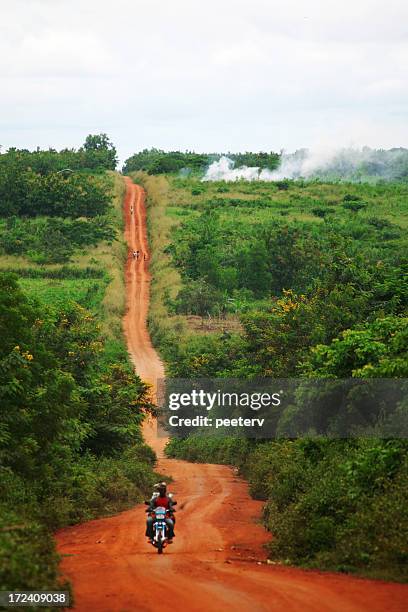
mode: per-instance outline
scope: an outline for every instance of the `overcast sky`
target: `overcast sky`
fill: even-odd
[[[21,147],[80,146],[88,133],[107,132],[116,145],[122,160],[139,149],[155,146],[166,149],[193,149],[201,151],[274,150],[331,145],[408,146],[408,3],[404,0],[247,0],[17,0],[0,0],[0,66],[1,84],[0,107],[0,145]]]

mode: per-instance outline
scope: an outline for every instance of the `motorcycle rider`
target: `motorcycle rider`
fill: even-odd
[[[151,499],[147,512],[150,513],[157,507],[164,507],[169,513],[172,518],[168,517],[165,519],[168,531],[168,542],[171,543],[174,536],[174,533],[173,500],[171,495],[167,493],[167,486],[165,482],[155,484],[155,491]],[[154,519],[152,516],[148,516],[146,523],[146,535],[150,543],[152,542],[154,535],[153,529]]]

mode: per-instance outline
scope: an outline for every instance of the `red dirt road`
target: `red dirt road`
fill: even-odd
[[[144,535],[145,507],[140,506],[111,518],[96,520],[62,530],[57,535],[58,549],[65,556],[61,567],[74,585],[77,611],[84,612],[160,611],[164,606],[169,609],[184,609],[190,612],[212,612],[229,609],[238,609],[250,612],[276,610],[311,612],[401,612],[407,609],[408,586],[371,581],[333,574],[306,571],[265,564],[266,556],[262,546],[270,537],[256,521],[260,515],[262,504],[250,499],[245,482],[239,478],[231,468],[216,465],[196,464],[162,458],[163,440],[157,439],[154,421],[144,425],[145,437],[160,457],[158,471],[173,475],[174,481],[171,487],[179,501],[175,542],[160,556],[147,544]],[[163,376],[163,367],[151,344],[146,327],[149,291],[148,259],[133,260],[130,254],[126,268],[128,308],[124,323],[130,353],[137,372],[155,388],[155,381]],[[126,222],[126,235],[130,249],[140,250],[148,254],[143,190],[126,179],[127,191],[125,200]],[[129,213],[132,205],[135,213]]]

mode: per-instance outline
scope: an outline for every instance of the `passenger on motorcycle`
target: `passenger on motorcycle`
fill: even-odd
[[[173,503],[172,496],[167,493],[167,488],[166,483],[159,483],[154,487],[158,489],[154,493],[150,501],[150,504],[147,512],[150,513],[157,507],[165,507],[170,516],[166,517],[166,523],[168,530],[168,540],[170,543],[174,535],[174,528]],[[150,542],[153,540],[154,534],[153,526],[154,522],[154,518],[149,515],[146,522],[146,535]]]

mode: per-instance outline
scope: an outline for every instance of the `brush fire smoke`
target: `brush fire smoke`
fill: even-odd
[[[214,162],[209,166],[203,179],[205,181],[227,181],[246,180],[275,181],[285,179],[310,179],[319,178],[329,180],[359,181],[394,180],[408,180],[408,149],[402,148],[396,148],[388,150],[378,150],[365,147],[361,149],[347,148],[335,150],[310,151],[306,149],[301,149],[292,154],[282,153],[279,166],[275,169],[243,166],[235,168],[233,160],[226,156],[221,156],[219,160]]]

